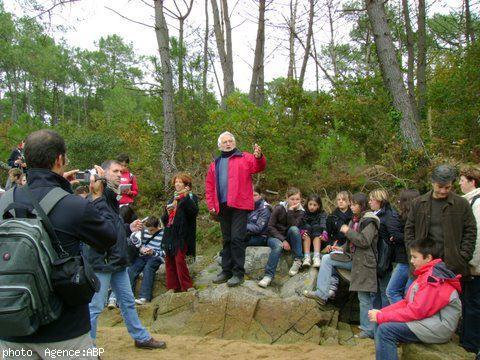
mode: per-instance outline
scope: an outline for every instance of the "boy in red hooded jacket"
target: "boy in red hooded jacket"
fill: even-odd
[[[376,360],[398,360],[397,347],[398,342],[407,343],[415,342],[432,343],[443,343],[449,341],[457,326],[461,313],[461,303],[459,295],[461,291],[460,275],[456,275],[447,268],[444,262],[437,256],[438,252],[432,242],[420,241],[414,241],[410,245],[411,262],[415,269],[414,273],[417,277],[408,290],[405,299],[379,310],[369,310],[369,320],[378,323],[378,327],[375,333]]]

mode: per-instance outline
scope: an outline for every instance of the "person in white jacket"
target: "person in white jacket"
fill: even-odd
[[[460,343],[467,351],[479,353],[480,349],[480,333],[478,330],[478,324],[480,324],[480,230],[480,169],[473,167],[466,167],[460,170],[460,178],[459,183],[464,196],[472,206],[472,210],[476,220],[477,230],[476,244],[473,256],[469,263],[471,276],[467,278],[463,278],[462,286],[463,290],[462,295],[462,302],[463,306],[462,311],[463,325],[460,335]]]

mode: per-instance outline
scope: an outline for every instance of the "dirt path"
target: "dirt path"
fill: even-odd
[[[312,344],[302,343],[287,345],[275,345],[261,344],[237,340],[227,340],[186,336],[154,335],[158,339],[166,340],[167,344],[167,350],[141,350],[134,348],[132,340],[124,327],[101,327],[98,331],[97,345],[105,350],[101,358],[105,360],[116,359],[137,359],[141,360],[156,359],[168,360],[172,359],[191,360],[207,360],[227,359],[232,360],[279,359],[307,359],[314,360],[325,359],[329,360],[340,359],[370,360],[375,358],[374,342],[370,340],[361,340],[357,346],[324,345],[320,346]]]

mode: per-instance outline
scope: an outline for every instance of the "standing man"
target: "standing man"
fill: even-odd
[[[217,284],[225,282],[231,287],[240,285],[244,281],[245,243],[246,237],[248,212],[254,210],[252,174],[258,173],[264,170],[266,166],[266,160],[259,145],[255,144],[253,154],[239,151],[236,147],[235,137],[230,132],[223,132],[218,139],[218,147],[221,152],[221,156],[211,163],[206,178],[206,201],[211,214],[218,214],[220,222],[223,240],[222,263],[222,271],[213,282]]]
[[[432,240],[438,248],[440,256],[451,271],[468,277],[470,273],[468,263],[472,258],[476,244],[477,228],[475,219],[469,201],[451,192],[456,176],[456,170],[449,165],[441,165],[435,168],[431,176],[432,190],[414,200],[406,221],[404,237],[407,248],[413,240]]]
[[[138,218],[135,213],[133,207],[134,199],[138,194],[138,189],[137,180],[135,176],[131,173],[129,169],[129,164],[130,160],[128,154],[121,154],[117,156],[117,161],[121,164],[122,168],[121,173],[121,189],[120,193],[121,197],[119,201],[120,210],[120,214],[126,223],[130,223]]]
[[[128,262],[127,247],[127,238],[132,232],[142,230],[143,226],[139,219],[127,225],[120,216],[117,198],[118,188],[120,181],[122,165],[114,160],[107,160],[102,165],[108,185],[104,192],[103,196],[111,213],[115,220],[115,225],[117,232],[117,243],[105,252],[98,251],[90,247],[85,250],[86,257],[92,266],[100,282],[100,290],[94,295],[90,304],[91,338],[96,341],[97,320],[104,307],[109,287],[111,287],[117,297],[123,319],[129,333],[134,340],[135,347],[149,349],[166,348],[165,342],[155,340],[141,323],[135,308],[135,301],[127,269]]]
[[[71,256],[80,255],[81,243],[85,243],[100,252],[108,250],[117,240],[117,231],[114,225],[114,219],[107,207],[106,201],[103,196],[104,188],[103,181],[90,181],[91,202],[73,194],[65,169],[68,164],[64,139],[54,131],[48,130],[40,130],[30,134],[27,138],[25,146],[25,158],[29,165],[29,170],[27,183],[35,199],[40,202],[51,189],[60,188],[69,193],[59,201],[49,213],[48,217],[63,248]],[[93,349],[93,344],[90,334],[89,303],[76,306],[71,306],[64,304],[59,319],[39,327],[35,333],[27,336],[13,336],[0,339],[0,352],[8,354],[9,350],[21,352],[25,351],[31,354],[30,356],[19,356],[11,357],[7,354],[3,359],[43,359],[50,358],[47,354],[51,349],[70,352],[77,351],[81,354],[75,359],[90,360],[97,359],[89,349]],[[17,209],[17,217],[27,217],[27,209],[31,212],[33,207],[26,194],[16,189],[14,193],[14,202],[25,207],[25,210]],[[98,167],[99,175],[103,176],[102,169]],[[52,299],[42,299],[42,301],[49,301]]]
[[[462,311],[462,328],[460,334],[460,343],[467,351],[477,353],[480,351],[480,333],[477,328],[480,323],[480,231],[478,231],[480,227],[480,170],[473,167],[461,169],[459,182],[461,190],[465,195],[463,197],[469,202],[476,220],[477,228],[477,232],[475,250],[472,258],[469,263],[471,276],[462,278],[462,290],[461,299],[463,304]]]
[[[13,168],[15,167],[18,168],[22,169],[26,168],[26,164],[24,158],[23,150],[24,148],[25,142],[23,139],[12,152],[8,160],[8,165]]]

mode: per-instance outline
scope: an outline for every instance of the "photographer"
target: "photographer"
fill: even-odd
[[[70,193],[58,202],[48,215],[59,241],[66,252],[71,256],[79,255],[81,241],[100,251],[105,251],[116,242],[117,232],[114,226],[114,219],[107,207],[105,200],[102,196],[104,190],[102,181],[96,181],[92,178],[89,185],[92,196],[92,202],[73,195],[70,183],[65,177],[65,168],[68,163],[65,143],[62,137],[52,130],[40,130],[30,134],[25,141],[25,158],[29,165],[28,180],[28,186],[36,200],[41,201],[48,192],[54,188],[60,188]],[[45,350],[54,348],[58,350],[83,350],[94,347],[89,335],[90,325],[88,303],[76,306],[69,306],[64,303],[59,318],[45,325],[39,327],[36,332],[29,336],[5,337],[0,340],[0,351],[7,350],[21,350],[30,351],[35,358],[44,358]],[[16,189],[14,195],[14,202],[25,209],[16,209],[16,217],[27,217],[27,211],[32,212],[33,208],[25,193]],[[97,357],[81,357],[81,359],[93,359]],[[103,175],[102,169],[98,167],[99,175]],[[51,299],[41,299],[46,302]]]
[[[15,168],[25,169],[26,165],[23,152],[25,142],[23,139],[22,142],[18,144],[16,148],[12,150],[12,152],[7,162],[10,167]]]
[[[101,164],[108,184],[103,195],[110,212],[115,219],[115,225],[117,232],[117,243],[105,252],[97,250],[91,247],[86,247],[85,252],[87,258],[100,282],[100,291],[94,295],[90,304],[91,336],[94,341],[96,340],[97,320],[104,307],[104,303],[110,286],[117,297],[121,312],[128,331],[135,342],[135,347],[153,349],[166,347],[165,342],[153,339],[146,329],[142,326],[135,308],[135,301],[127,270],[128,263],[127,238],[132,232],[142,230],[143,226],[141,220],[136,220],[129,225],[125,223],[119,214],[118,189],[120,182],[122,165],[114,160],[109,160]]]

